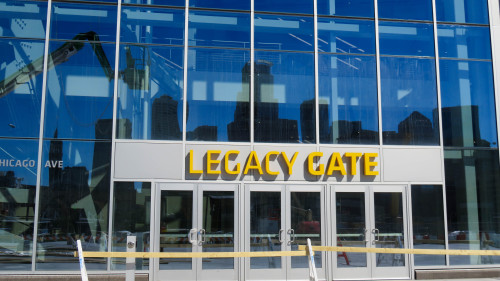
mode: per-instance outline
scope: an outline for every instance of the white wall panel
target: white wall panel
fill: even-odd
[[[383,148],[383,180],[386,182],[406,182],[410,181],[417,182],[441,182],[443,179],[441,164],[441,151],[439,147],[434,148]]]

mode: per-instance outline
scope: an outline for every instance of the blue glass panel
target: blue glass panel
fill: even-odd
[[[374,5],[373,0],[318,0],[318,14],[321,15],[351,16],[360,17],[367,17],[374,18]]]
[[[189,49],[188,54],[188,72],[187,91],[188,97],[187,140],[210,141],[250,141],[250,109],[249,102],[250,52],[239,50],[199,49]]]
[[[111,139],[113,102],[114,72],[115,44],[107,44],[80,42],[65,43],[61,42],[50,42],[51,61],[55,66],[48,72],[45,123],[45,130],[44,135],[49,138]]]
[[[151,5],[157,5],[174,6],[178,6],[182,7],[185,6],[185,0],[126,0],[123,2],[128,3],[134,4]]]
[[[436,0],[436,12],[438,21],[448,22],[469,23],[488,24],[488,0]]]
[[[250,14],[244,13],[210,12],[192,11],[189,15],[189,45],[192,46],[228,47],[245,48],[250,48]]]
[[[149,139],[178,140],[182,139],[183,98],[183,48],[156,46],[145,46],[131,45],[121,47],[120,56],[121,73],[123,73],[119,81],[119,89],[117,138],[125,139]]]
[[[422,24],[398,22],[387,22],[379,21],[380,47],[380,53],[384,55],[400,55],[423,56],[435,56],[434,47],[434,39],[433,24]]]
[[[442,101],[443,139],[444,146],[467,147],[498,147],[497,138],[495,107],[492,66],[491,62],[473,61],[440,60],[441,95]]]
[[[500,165],[498,149],[469,149],[461,150],[445,149],[444,154],[444,159],[446,190],[448,238],[449,249],[456,250],[490,250],[499,248],[498,241],[500,234],[500,206],[497,202],[500,198]],[[471,265],[476,266],[482,264],[487,265],[500,264],[500,256],[463,256],[449,255],[450,265]]]
[[[254,3],[255,7],[255,11],[278,12],[294,13],[309,14],[313,14],[313,0],[275,0],[271,1],[267,0],[255,0]]]
[[[47,3],[45,2],[24,1],[14,0],[0,0],[0,36],[11,37],[34,38],[45,38],[45,33],[47,13]]]
[[[318,44],[319,52],[367,54],[375,54],[375,37],[374,22],[369,20],[354,20],[318,18]]]
[[[347,56],[319,54],[319,103],[320,139],[321,143],[364,144],[378,144],[379,140],[378,133],[378,107],[376,73],[376,58],[371,56]]]
[[[122,12],[121,35],[121,42],[142,43],[168,44],[175,45],[184,45],[184,10],[149,8],[123,8]]]
[[[378,0],[378,10],[379,18],[397,19],[416,20],[425,20],[432,21],[432,1],[430,0]]]
[[[36,269],[58,271],[79,270],[79,259],[73,257],[77,239],[82,240],[83,251],[107,252],[108,216],[110,185],[111,142],[69,141],[52,140],[43,142],[43,146],[38,227],[37,260]],[[101,258],[85,259],[86,270],[106,270],[106,258]]]
[[[27,271],[31,270],[31,264],[34,224],[37,161],[38,157],[38,140],[1,139],[0,142],[0,192],[1,196],[0,209],[0,225],[1,233],[0,237],[1,255],[0,271]]]
[[[383,144],[412,145],[439,145],[439,135],[436,80],[435,61],[431,59],[401,58],[392,57],[384,57],[380,58],[382,109]]]
[[[44,47],[44,41],[30,41],[10,39],[2,39],[0,42],[0,53],[3,61],[0,65],[0,136],[15,137],[38,137],[39,133],[41,103],[42,87],[42,79]]]
[[[116,37],[117,17],[117,6],[64,3],[54,3],[53,6],[51,29],[50,33],[51,39],[64,39],[106,41],[115,41]]]
[[[307,17],[265,15],[257,14],[255,16],[255,49],[280,50],[313,51],[314,49],[313,18]]]
[[[260,142],[287,143],[315,143],[316,139],[315,118],[314,67],[314,55],[309,53],[255,52],[255,95],[254,99],[255,141]]]
[[[441,57],[469,59],[491,59],[490,38],[489,27],[469,26],[445,25],[438,25],[438,33],[439,55]]]
[[[250,10],[250,0],[236,0],[238,1],[232,0],[190,0],[189,3],[190,7],[210,8],[223,9],[249,10]]]

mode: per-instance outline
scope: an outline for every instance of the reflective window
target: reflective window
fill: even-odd
[[[281,16],[255,14],[255,49],[282,50],[309,51],[314,51],[313,17]]]
[[[0,36],[9,37],[36,38],[45,38],[45,34],[47,13],[47,2],[24,1],[16,0],[2,0],[0,3]]]
[[[446,190],[448,229],[448,237],[449,249],[456,250],[496,250],[500,248],[500,206],[498,202],[500,198],[500,176],[499,153],[497,149],[480,150],[444,150]],[[449,255],[450,265],[459,265],[500,264],[500,256],[461,256]]]
[[[42,161],[40,196],[37,254],[36,270],[79,270],[79,259],[72,256],[76,248],[76,240],[81,239],[83,251],[107,251],[108,215],[110,188],[111,142],[67,141],[52,140],[44,142]],[[86,269],[91,270],[106,270],[106,258],[101,258],[85,259]]]
[[[136,252],[150,252],[150,232],[151,210],[151,183],[147,182],[115,182],[114,187],[113,234],[113,239],[112,252],[127,252],[127,236],[136,236]],[[126,270],[125,258],[112,258],[111,268],[114,270]],[[149,259],[143,259],[137,258],[135,264],[135,269],[140,270],[145,270],[149,269]]]
[[[438,21],[448,22],[469,23],[488,24],[488,0],[436,0],[436,12]]]
[[[341,53],[370,54],[375,54],[375,35],[374,22],[369,20],[357,20],[335,19],[318,18],[318,46],[319,52]]]
[[[1,231],[0,240],[1,249],[0,254],[1,261],[0,266],[0,271],[27,271],[31,270],[31,265],[34,223],[37,163],[38,153],[38,141],[28,140],[13,140],[1,139],[0,144],[0,226]]]
[[[45,136],[51,138],[111,139],[112,126],[113,96],[114,61],[115,44],[102,44],[94,42],[70,42],[66,43],[60,42],[50,42],[50,61],[48,65],[52,68],[48,71],[47,82],[47,90],[45,124]]]
[[[250,0],[236,0],[238,1],[230,0],[190,0],[189,3],[190,7],[210,8],[223,9],[249,10],[250,10]]]
[[[2,63],[0,63],[0,136],[13,137],[38,137],[39,133],[42,89],[42,82],[43,78],[41,74],[43,70],[44,41],[32,41],[9,39],[0,39],[0,53],[2,57]]]
[[[348,56],[319,54],[319,119],[320,143],[351,144],[379,144],[378,129],[378,107],[376,73],[376,58],[371,56]]]
[[[81,40],[108,41],[116,41],[117,6],[83,4],[65,3],[53,3],[53,9],[50,35],[52,39]]]
[[[255,10],[256,11],[277,12],[290,13],[313,14],[313,0],[275,0],[271,1],[267,0],[254,0]]]
[[[434,37],[433,24],[394,22],[387,22],[379,21],[380,47],[380,53],[384,55],[398,55],[421,56],[435,56],[434,47]]]
[[[425,20],[432,21],[432,0],[403,0],[405,1],[397,0],[378,0],[378,10],[379,18],[397,19],[416,20]]]
[[[373,0],[317,0],[318,10],[318,15],[327,15],[346,16],[365,17],[374,18],[374,5]]]
[[[411,188],[413,233],[413,244],[415,249],[445,249],[445,235],[444,218],[443,193],[441,185],[412,185]],[[435,265],[445,265],[446,261],[445,256],[433,255],[414,255],[414,261],[416,266]]]
[[[250,52],[241,50],[195,49],[189,49],[188,54],[188,73],[187,90],[188,100],[187,125],[187,140],[210,141],[250,141],[249,100]]]
[[[314,57],[311,53],[255,52],[255,98],[254,115],[255,141],[259,142],[300,143],[315,143],[315,104],[314,81]]]
[[[417,145],[439,145],[439,126],[437,110],[437,97],[436,80],[435,61],[431,59],[400,58],[394,57],[383,57],[380,59],[381,67],[382,121],[383,133],[383,144]]]
[[[475,61],[440,60],[440,71],[442,106],[443,138],[444,146],[467,147],[498,147],[497,138],[495,106],[492,66],[491,62]]]
[[[250,48],[250,14],[246,13],[208,12],[193,11],[189,15],[189,45],[192,46],[226,47],[245,48]]]
[[[438,33],[439,55],[441,57],[471,59],[491,59],[490,38],[490,32],[488,27],[472,26],[444,25],[438,25]]]
[[[154,5],[161,6],[159,5],[172,6],[185,6],[185,0],[123,0],[123,3],[139,4],[144,5]]]
[[[184,31],[184,11],[175,9],[130,8],[124,7],[122,13],[121,33],[120,37],[121,42],[142,43],[151,43],[177,45],[183,45]]]
[[[121,76],[119,82],[119,90],[117,132],[117,137],[124,139],[147,139],[170,140],[182,140],[183,102],[183,49],[170,47],[146,45],[123,45],[120,52]]]

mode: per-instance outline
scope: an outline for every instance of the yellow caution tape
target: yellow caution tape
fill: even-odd
[[[340,247],[318,246],[313,246],[313,251],[324,251],[347,252],[372,253],[402,254],[410,254],[433,255],[489,255],[496,256],[500,255],[500,250],[449,250],[419,249],[413,249],[391,248],[372,248],[350,247]],[[305,250],[307,246],[303,245],[299,245],[299,250]]]

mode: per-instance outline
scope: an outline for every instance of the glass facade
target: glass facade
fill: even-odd
[[[498,143],[498,96],[495,90],[494,46],[500,43],[491,40],[488,0],[313,0],[239,1],[217,0],[166,1],[150,0],[61,0],[48,1],[0,0],[0,141],[0,273],[27,272],[78,271],[78,259],[72,257],[79,239],[85,251],[125,251],[124,237],[131,234],[138,236],[137,251],[150,252],[155,237],[151,235],[154,194],[166,202],[160,211],[169,226],[158,232],[184,238],[165,246],[190,251],[185,232],[195,226],[168,215],[180,211],[179,197],[206,208],[237,209],[234,191],[209,191],[202,200],[178,191],[155,192],[155,183],[164,179],[144,179],[114,178],[115,145],[145,143],[153,144],[215,146],[281,147],[294,146],[306,148],[434,149],[441,151],[444,174],[440,182],[409,184],[411,200],[413,247],[425,249],[500,249],[500,201],[500,165]],[[251,205],[250,237],[255,239],[249,250],[283,250],[278,224],[265,224],[258,218],[282,209],[281,193],[258,191],[248,199]],[[212,248],[237,251],[234,218],[213,212],[210,221],[202,221]],[[500,257],[419,256],[411,261],[416,267],[500,264]],[[124,259],[95,258],[86,262],[90,271],[124,271]],[[296,198],[291,208],[314,210],[314,221],[319,221],[319,198]],[[251,258],[250,269],[273,269],[284,263],[284,258]],[[313,233],[303,228],[296,235],[315,235],[318,245],[327,234],[323,223]],[[366,208],[360,198],[348,196],[342,200],[356,203],[360,215]],[[137,270],[150,270],[149,259],[137,259]],[[395,220],[404,212],[400,203],[396,214],[387,209],[386,216]],[[295,213],[294,228],[298,229],[305,213]],[[236,268],[238,263],[230,258],[222,268]],[[161,260],[160,268],[171,269],[171,260]],[[178,262],[189,270],[194,264],[190,259]],[[290,263],[297,269],[304,259],[295,257]],[[324,258],[318,255],[318,267],[328,267]],[[348,265],[346,256],[337,259],[339,266]],[[346,219],[332,212],[326,219]],[[432,197],[432,208],[423,208]],[[223,231],[225,240],[214,239]],[[212,269],[208,262],[199,268]],[[344,206],[337,210],[348,210],[354,206]],[[393,230],[401,233],[402,224]]]

